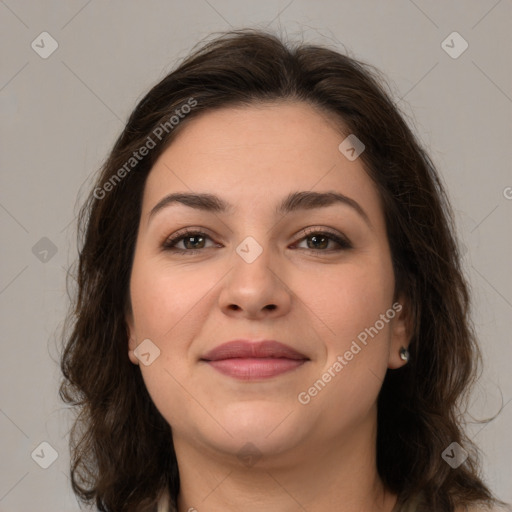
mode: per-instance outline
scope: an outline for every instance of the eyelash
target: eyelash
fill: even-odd
[[[193,255],[205,250],[207,248],[199,249],[193,249],[189,250],[185,249],[177,249],[175,246],[181,241],[188,237],[201,236],[213,240],[206,233],[196,230],[187,229],[183,231],[180,231],[171,237],[167,238],[162,245],[162,250],[182,254]],[[302,249],[315,254],[319,257],[321,253],[330,253],[343,251],[353,248],[351,242],[346,238],[329,231],[314,229],[309,229],[297,243],[301,242],[309,237],[316,235],[326,236],[326,237],[340,245],[340,249],[323,250],[315,249]]]

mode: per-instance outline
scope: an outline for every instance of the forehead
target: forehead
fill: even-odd
[[[301,190],[314,191],[336,190],[366,204],[370,215],[379,216],[378,194],[373,183],[366,173],[360,159],[349,161],[337,148],[346,136],[342,131],[341,124],[334,116],[323,112],[306,103],[281,102],[215,110],[202,114],[188,123],[158,159],[148,177],[145,189],[143,210],[145,214],[165,195],[173,191],[194,192],[214,192],[237,208],[254,208],[265,205],[272,207],[289,192]]]

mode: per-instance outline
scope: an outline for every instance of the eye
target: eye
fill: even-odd
[[[333,232],[313,228],[307,231],[306,236],[299,240],[299,242],[306,241],[307,245],[306,250],[316,252],[330,253],[350,249],[353,247],[350,241],[345,237]],[[341,248],[327,249],[327,248],[330,242],[337,244]]]
[[[186,231],[181,231],[170,237],[163,243],[162,248],[169,251],[180,253],[194,254],[205,248],[205,243],[207,239],[212,240],[206,233],[193,230],[184,230]],[[177,245],[182,242],[184,248],[177,248]]]
[[[187,229],[178,232],[172,236],[166,239],[162,245],[162,249],[168,251],[180,254],[198,254],[201,250],[209,248],[205,246],[207,240],[213,241],[210,236],[203,232],[197,230]],[[349,249],[353,247],[350,241],[345,237],[336,233],[320,229],[309,229],[304,237],[299,240],[299,242],[311,240],[311,243],[308,242],[308,247],[302,249],[316,253],[330,253],[337,252]],[[340,247],[327,249],[332,241]],[[178,247],[179,243],[183,243],[182,248]],[[213,245],[219,247],[219,243]]]

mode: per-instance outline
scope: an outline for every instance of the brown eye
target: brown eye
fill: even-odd
[[[301,239],[301,242],[306,241],[307,245],[306,250],[321,252],[335,252],[352,248],[352,244],[345,238],[334,233],[323,231],[310,231],[306,236]],[[328,249],[328,248],[333,242],[341,248],[334,248]]]
[[[175,251],[173,252],[194,254],[200,250],[208,247],[205,247],[206,240],[212,240],[209,236],[202,232],[196,231],[185,231],[177,234],[167,239],[162,246],[164,250]],[[182,242],[183,247],[176,247]]]
[[[324,235],[309,235],[306,240],[310,240],[311,242],[312,243],[308,244],[308,248],[313,249],[323,249],[328,247],[329,243],[331,240],[331,238]]]
[[[197,234],[199,235],[193,235],[180,238],[183,242],[186,249],[193,249],[204,248],[205,237],[202,237],[204,236]]]

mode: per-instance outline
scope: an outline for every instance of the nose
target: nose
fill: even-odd
[[[289,313],[292,301],[292,293],[286,281],[286,273],[282,264],[278,265],[276,259],[272,257],[268,250],[264,250],[253,262],[246,261],[236,253],[233,256],[233,266],[231,271],[227,274],[219,296],[219,304],[223,312],[227,315],[234,315],[251,319],[263,319],[269,317],[278,317]]]

